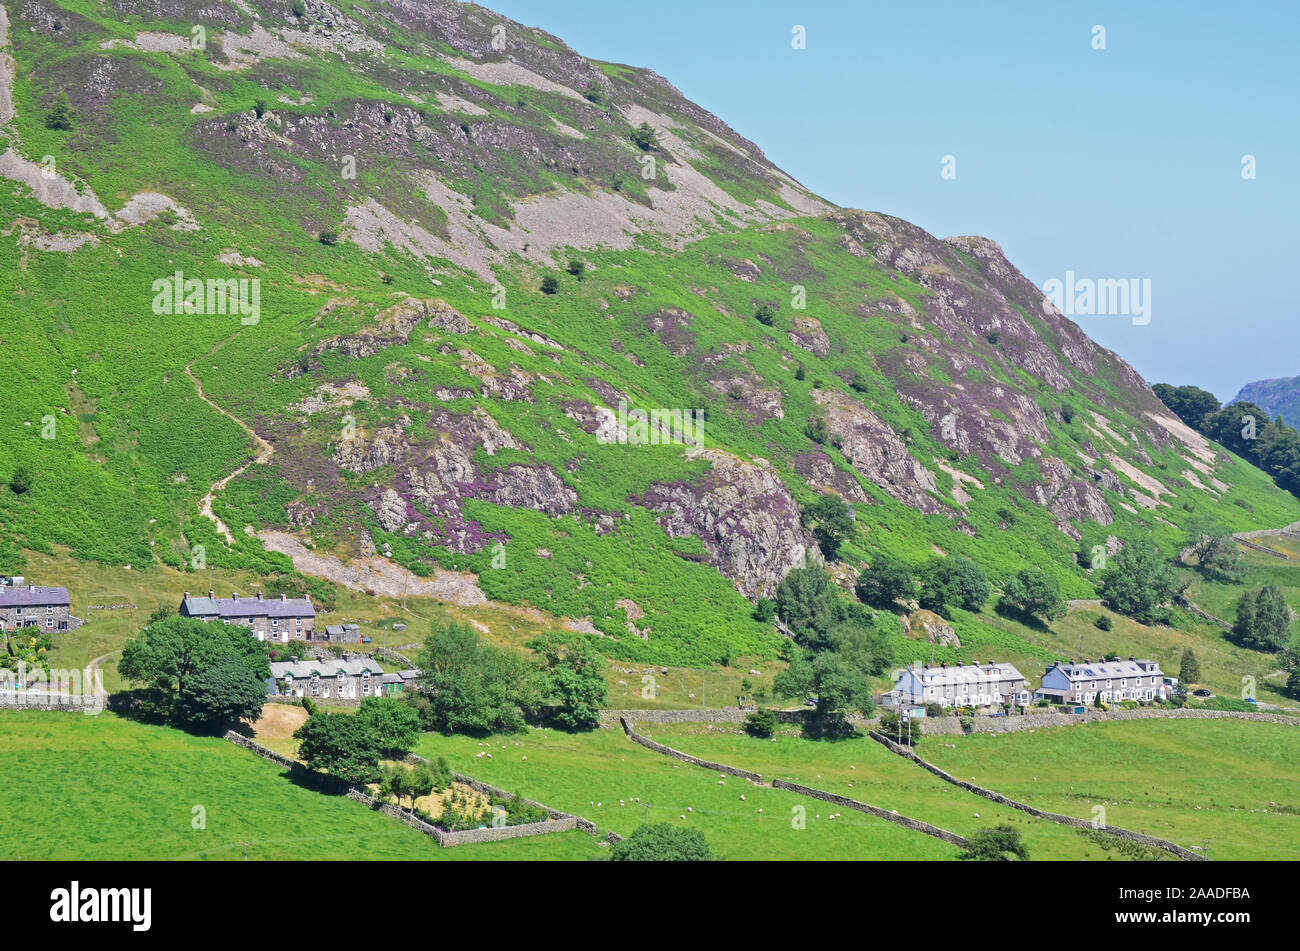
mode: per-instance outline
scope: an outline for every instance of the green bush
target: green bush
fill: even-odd
[[[546,295],[552,295],[556,294],[559,288],[559,283],[557,278],[552,275],[548,275],[541,281],[540,288],[541,292]]]
[[[778,728],[778,720],[776,715],[772,710],[762,709],[751,714],[745,719],[744,724],[745,731],[751,736],[761,738],[771,738]]]

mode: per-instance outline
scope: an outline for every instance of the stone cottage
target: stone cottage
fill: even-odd
[[[22,578],[9,578],[0,587],[0,630],[11,631],[26,627],[37,627],[44,631],[63,631],[76,630],[84,621],[70,614],[70,599],[66,587],[42,587],[24,583]]]
[[[235,593],[228,599],[215,598],[213,590],[209,590],[207,597],[193,597],[187,591],[180,607],[180,615],[208,621],[215,620],[247,627],[251,634],[259,640],[287,643],[293,640],[312,641],[315,637],[315,610],[309,598],[289,599],[283,594],[276,598],[264,598],[261,592],[254,596],[242,597]]]
[[[379,695],[381,680],[384,675],[382,668],[370,657],[345,654],[342,659],[311,659],[299,661],[296,657],[287,662],[270,663],[272,675],[267,682],[268,696],[309,697],[315,700],[350,700]]]

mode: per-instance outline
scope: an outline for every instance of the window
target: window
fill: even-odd
[[[311,685],[311,696],[315,697],[319,695],[319,685],[313,677],[313,681]]]
[[[51,615],[55,612],[53,606],[47,606],[47,614]]]
[[[48,618],[46,622],[47,628],[53,628],[54,622],[52,618]]]

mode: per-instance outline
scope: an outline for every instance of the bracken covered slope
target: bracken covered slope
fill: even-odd
[[[535,606],[603,638],[606,652],[632,659],[695,664],[774,651],[778,636],[749,611],[793,567],[818,558],[799,509],[824,491],[854,503],[858,528],[834,574],[845,585],[876,550],[918,561],[941,551],[976,557],[997,581],[1032,563],[1056,574],[1074,597],[1095,590],[1075,553],[1145,533],[1171,544],[1181,521],[1207,511],[1238,530],[1291,523],[1300,509],[1261,474],[1181,425],[1126,362],[1094,343],[983,237],[937,239],[900,219],[830,206],[775,167],[750,143],[650,71],[585,59],[555,38],[472,5],[414,0],[302,4],[171,0],[3,0],[4,62],[0,75],[0,365],[8,382],[0,476],[24,465],[35,476],[29,492],[0,491],[0,526],[11,543],[109,562],[189,564],[198,545],[213,564],[368,575],[377,589],[400,585],[392,563],[415,571],[423,592],[469,604],[487,597]],[[256,281],[258,300],[240,313],[168,309],[165,279]],[[704,420],[701,444],[637,445],[638,425],[619,408],[689,413]],[[67,93],[72,128],[50,119]]]

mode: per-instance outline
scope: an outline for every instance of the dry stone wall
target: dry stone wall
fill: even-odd
[[[347,797],[398,820],[435,840],[440,847],[447,847],[483,843],[580,829],[593,835],[598,831],[595,824],[584,818],[554,810],[544,804],[520,798],[528,805],[544,810],[548,816],[546,821],[516,825],[452,831],[446,831],[394,805],[375,798],[362,789],[347,786],[340,781],[307,768],[298,761],[269,749],[234,731],[227,731],[225,739],[292,771],[296,776],[321,788],[346,788]],[[489,795],[509,798],[513,794],[470,777],[453,772],[454,780]],[[421,757],[407,756],[410,762],[429,762]]]
[[[1083,829],[1094,829],[1147,846],[1159,848],[1187,861],[1206,861],[1204,857],[1170,841],[1119,827],[1106,825],[1096,826],[1089,820],[1048,812],[1011,799],[1001,794],[969,782],[960,780],[938,767],[922,759],[910,749],[898,744],[873,730],[869,735],[873,739],[899,755],[911,760],[916,764],[947,782],[990,801],[1016,809],[1043,820]]]

